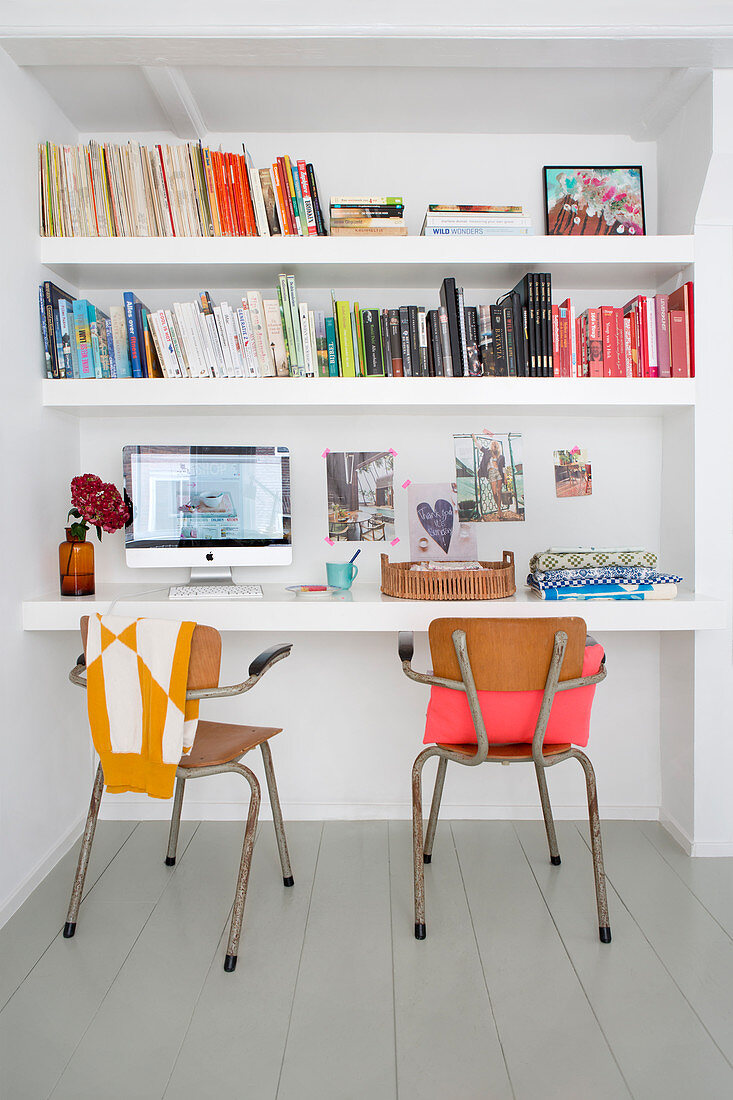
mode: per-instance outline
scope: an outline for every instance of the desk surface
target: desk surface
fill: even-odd
[[[652,631],[718,629],[726,625],[727,613],[724,601],[682,591],[671,601],[589,601],[543,602],[521,588],[514,597],[488,601],[413,601],[382,596],[377,583],[356,583],[352,590],[327,599],[304,599],[286,591],[284,585],[263,584],[264,598],[251,600],[168,600],[168,587],[143,586],[131,584],[101,584],[93,597],[61,598],[57,591],[23,602],[23,626],[25,630],[58,631],[77,630],[81,615],[107,612],[115,600],[118,614],[178,619],[192,619],[224,631],[268,631],[389,632],[405,629],[425,631],[432,619],[444,616],[485,617],[538,617],[562,615],[582,615],[591,631],[645,630]]]

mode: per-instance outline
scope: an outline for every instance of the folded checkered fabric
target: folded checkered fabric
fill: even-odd
[[[551,601],[574,600],[615,600],[619,601],[630,600],[666,600],[675,598],[677,591],[676,584],[640,584],[636,585],[612,584],[587,585],[575,587],[541,588],[530,584],[530,591],[540,599]]]
[[[627,584],[652,583],[650,584],[681,583],[682,577],[673,574],[661,573],[653,569],[641,566],[637,567],[619,566],[603,566],[572,569],[559,569],[548,571],[531,573],[527,578],[528,582],[544,588],[618,582]]]
[[[538,552],[530,559],[529,568],[531,572],[544,572],[565,569],[590,568],[609,566],[640,567],[655,569],[657,565],[657,555],[652,552],[636,548],[585,548],[556,550],[551,548],[545,551]]]

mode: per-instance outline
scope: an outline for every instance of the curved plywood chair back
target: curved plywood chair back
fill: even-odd
[[[484,619],[446,618],[434,620],[429,627],[429,641],[434,675],[447,679],[460,680],[461,675],[452,637],[454,630],[463,630],[466,635],[469,658],[477,690],[506,691],[543,690],[552,657],[555,633],[562,629],[569,637],[560,676],[561,681],[581,676],[587,626],[582,618],[574,617],[535,619]]]
[[[201,690],[218,686],[219,681],[221,657],[221,637],[218,631],[213,627],[197,624],[193,633],[187,685],[189,690]],[[80,621],[80,627],[84,651],[86,655],[89,616],[83,616]]]

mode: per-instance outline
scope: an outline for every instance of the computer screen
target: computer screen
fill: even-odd
[[[174,446],[132,445],[123,449],[123,475],[125,495],[131,518],[126,529],[126,556],[128,565],[155,565],[226,566],[250,564],[286,564],[291,558],[290,473],[288,448],[277,446]]]

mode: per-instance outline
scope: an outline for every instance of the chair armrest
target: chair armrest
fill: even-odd
[[[410,679],[416,682],[432,686],[441,686],[465,692],[464,682],[445,679],[414,671],[411,666],[411,662],[414,652],[414,636],[412,631],[399,631],[398,636],[398,654],[401,661],[404,674]]]
[[[267,649],[258,655],[251,663],[249,667],[248,673],[250,677],[262,675],[270,667],[279,660],[289,656],[292,649],[292,643],[281,643]]]
[[[595,685],[603,681],[607,675],[607,670],[605,666],[605,656],[598,673],[589,676],[576,678],[558,683],[557,688],[557,692],[573,689],[579,687]]]
[[[82,653],[77,659],[76,666],[69,672],[69,679],[72,684],[79,686],[85,689],[87,688],[86,678],[81,675],[86,669],[86,663],[84,654]]]
[[[186,700],[192,700],[208,698],[225,698],[240,695],[250,690],[266,672],[275,664],[289,656],[292,649],[292,643],[280,643],[262,652],[251,663],[248,670],[248,679],[239,684],[214,688],[190,690],[186,692]]]

